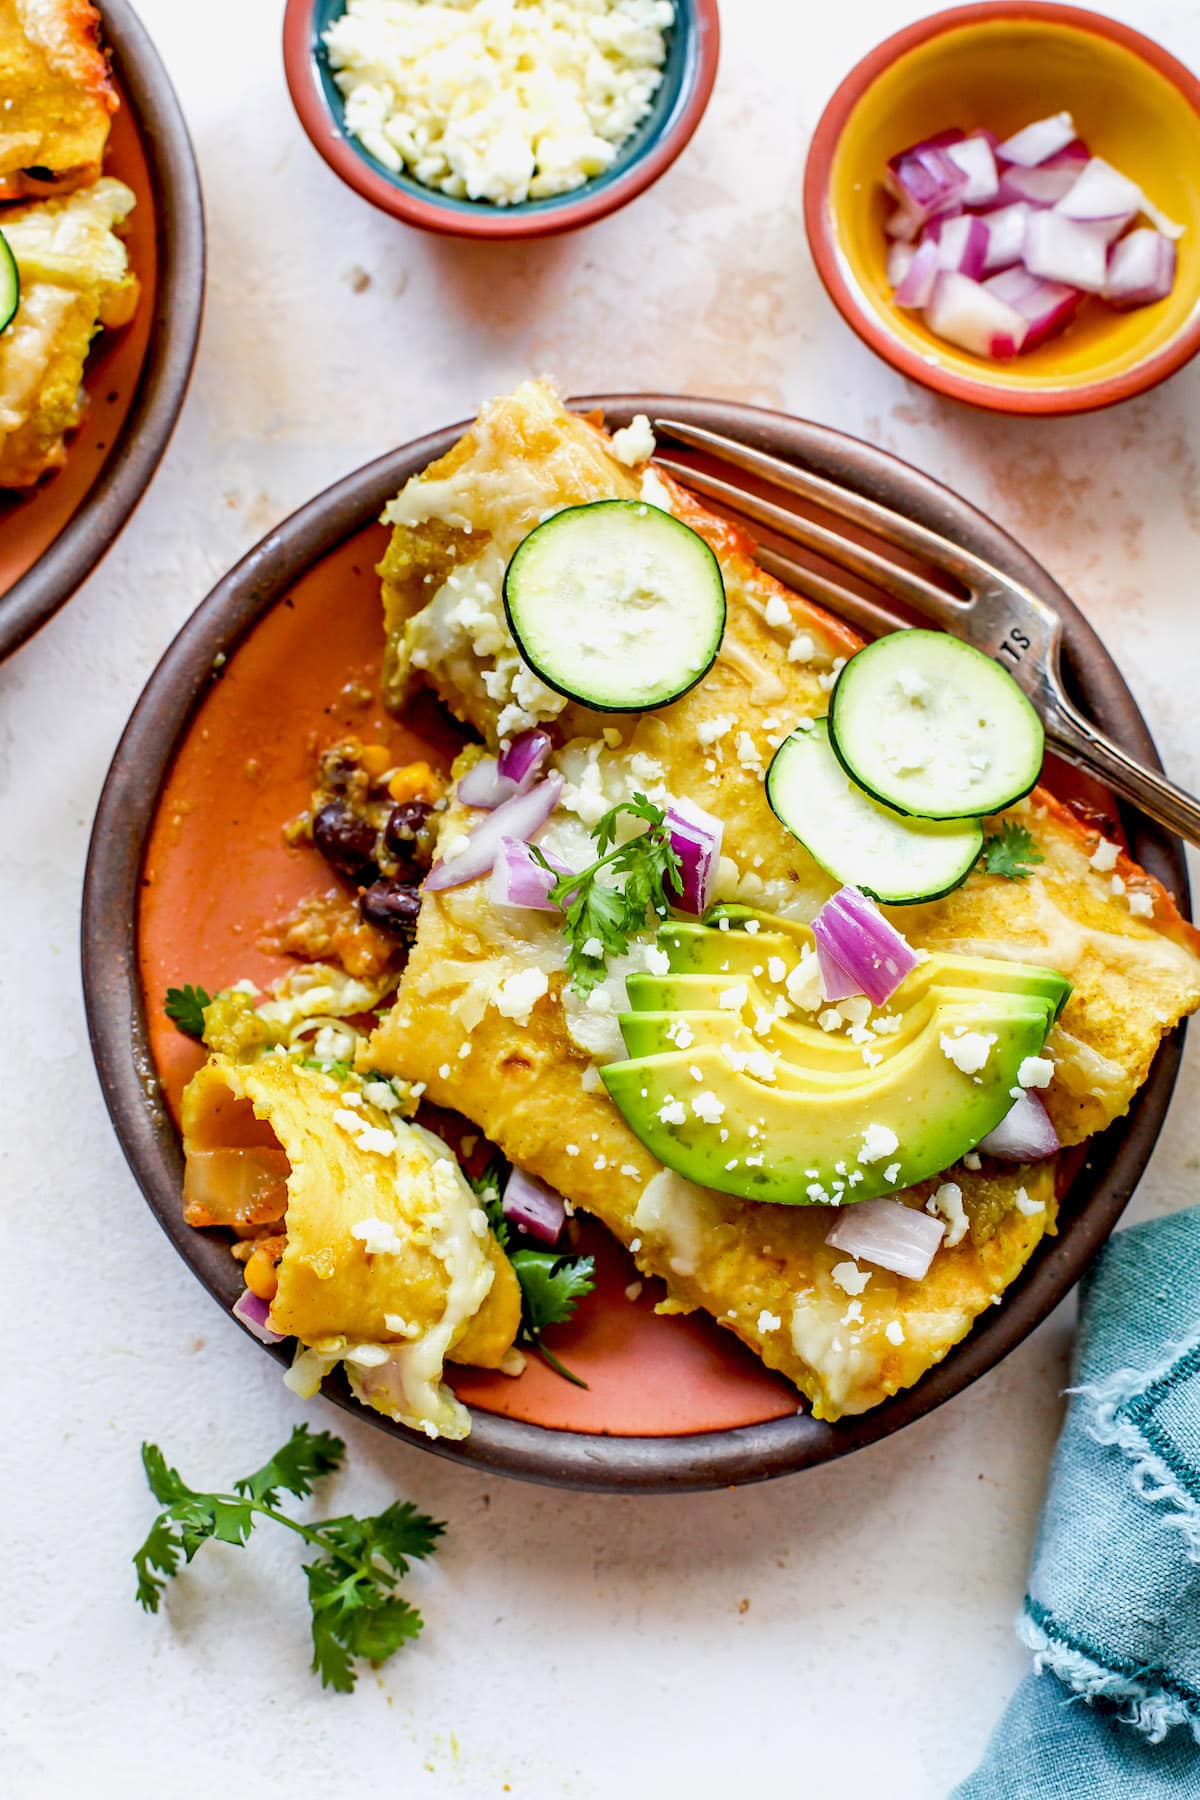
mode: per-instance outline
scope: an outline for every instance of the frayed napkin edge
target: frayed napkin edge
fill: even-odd
[[[1049,1615],[1034,1601],[1027,1598],[1025,1611],[1017,1620],[1017,1635],[1033,1655],[1035,1672],[1040,1675],[1049,1669],[1071,1692],[1089,1704],[1096,1700],[1120,1703],[1119,1717],[1154,1744],[1162,1742],[1173,1727],[1184,1724],[1200,1744],[1200,1712],[1184,1698],[1130,1674],[1119,1673],[1098,1662],[1054,1632]]]

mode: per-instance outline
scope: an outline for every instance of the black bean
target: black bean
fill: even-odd
[[[370,881],[377,872],[374,859],[377,834],[373,826],[341,801],[331,801],[320,807],[313,820],[312,831],[314,846],[332,866],[352,879],[361,882]]]
[[[418,836],[426,825],[433,809],[423,801],[414,800],[399,804],[392,809],[384,828],[384,840],[389,851],[400,860],[411,859],[416,852]]]
[[[421,895],[416,887],[398,881],[378,880],[359,895],[359,909],[364,921],[395,936],[411,939],[415,931],[421,905]]]

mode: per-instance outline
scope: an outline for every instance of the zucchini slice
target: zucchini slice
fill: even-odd
[[[1029,700],[1001,664],[983,652],[947,633],[911,628],[877,640],[853,656],[839,675],[830,703],[829,734],[835,753],[858,785],[895,810],[921,818],[939,820],[986,816],[1002,810],[1029,792],[1039,778],[1044,752],[1043,725]]]
[[[610,500],[577,506],[558,512],[523,539],[508,564],[502,593],[509,626],[523,660],[550,688],[598,711],[633,712],[664,706],[682,696],[705,676],[716,658],[725,628],[726,600],[720,565],[704,539],[667,512],[642,501]]]
[[[883,903],[900,905],[935,899],[951,891],[963,883],[980,856],[984,836],[979,821],[939,822],[910,819],[878,803],[851,780],[830,747],[826,720],[804,721],[778,748],[767,773],[766,788],[769,804],[785,826],[832,876]]]
[[[16,315],[20,298],[20,283],[16,260],[4,234],[0,230],[0,332],[4,331]]]

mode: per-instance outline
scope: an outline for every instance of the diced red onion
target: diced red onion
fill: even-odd
[[[527,791],[542,769],[551,746],[550,736],[542,730],[530,730],[513,739],[507,748],[501,752],[498,763],[498,770],[501,777],[512,781],[520,792]]]
[[[1176,250],[1173,242],[1157,230],[1144,227],[1134,231],[1114,245],[1110,251],[1104,297],[1111,305],[1121,310],[1133,308],[1165,299],[1173,290],[1176,268]]]
[[[875,904],[853,886],[843,886],[819,911],[812,924],[824,979],[827,958],[858,984],[852,992],[865,994],[875,1006],[889,1000],[905,977],[917,966],[918,958],[906,940],[886,919]],[[829,999],[849,997],[830,993],[826,988]]]
[[[998,206],[1024,202],[1040,207],[1053,206],[1066,195],[1089,160],[1089,150],[1081,141],[1077,140],[1039,166],[1028,168],[1009,164],[1002,168],[993,205]]]
[[[434,864],[423,884],[426,891],[439,891],[465,884],[490,872],[502,841],[506,838],[528,840],[546,821],[558,803],[563,787],[562,775],[554,773],[539,785],[506,801],[489,814],[469,835],[467,844],[457,855]]]
[[[921,224],[961,203],[969,181],[966,173],[949,159],[944,148],[935,143],[923,143],[901,153],[889,161],[884,179],[889,190],[904,209]]]
[[[990,134],[976,133],[945,145],[945,155],[967,176],[967,185],[960,197],[962,204],[967,207],[986,205],[995,199],[999,186],[999,177]]]
[[[270,1308],[268,1303],[246,1287],[233,1306],[232,1313],[260,1342],[271,1345],[285,1341],[283,1336],[271,1330],[267,1322]]]
[[[546,732],[530,731],[516,738],[498,757],[482,756],[458,781],[456,793],[463,804],[483,810],[492,810],[519,794],[527,792],[534,782],[549,752],[551,741]]]
[[[509,1176],[502,1195],[502,1209],[505,1219],[525,1233],[550,1246],[558,1242],[566,1222],[566,1212],[562,1196],[541,1181],[522,1170],[513,1168]]]
[[[1027,271],[1046,280],[1060,282],[1089,293],[1102,293],[1107,279],[1107,250],[1105,237],[1094,226],[1068,218],[1056,212],[1033,212],[1028,222],[1023,258]]]
[[[978,355],[999,358],[1012,357],[1021,347],[1027,333],[1027,323],[1020,313],[994,297],[980,284],[957,272],[943,271],[939,275],[925,315],[927,325],[934,334]]]
[[[863,990],[861,984],[830,952],[822,942],[818,940],[817,951],[823,997],[827,1002],[833,1003],[860,996]]]
[[[1054,1154],[1060,1147],[1059,1137],[1039,1095],[1024,1089],[1005,1118],[977,1145],[977,1149],[1000,1160],[1024,1162],[1040,1160]]]
[[[1074,317],[1083,296],[1078,290],[1064,284],[1046,281],[1019,267],[1013,267],[988,278],[983,284],[985,289],[1021,313],[1028,320],[1028,332],[1022,347],[1024,351],[1030,350],[1066,326]]]
[[[985,221],[988,233],[988,242],[984,263],[985,273],[1001,270],[1021,262],[1030,210],[1028,203],[1019,202],[987,214]]]
[[[879,1198],[847,1205],[841,1208],[825,1242],[849,1255],[913,1280],[923,1279],[944,1236],[945,1224],[925,1212],[907,1207],[893,1199]]]
[[[1055,205],[1054,211],[1063,217],[1086,224],[1103,235],[1106,242],[1112,242],[1142,210],[1144,196],[1138,185],[1100,157],[1092,157],[1067,192]]]
[[[671,887],[672,897],[681,910],[701,916],[710,904],[715,885],[724,831],[723,822],[685,799],[673,801],[665,812],[672,845],[682,864],[678,882]]]
[[[921,310],[930,302],[939,271],[938,243],[928,238],[916,249],[907,272],[895,288],[893,297],[898,305],[906,309]]]
[[[926,230],[926,235],[936,243],[938,267],[943,270],[958,271],[975,281],[983,274],[989,239],[989,228],[983,219],[973,215],[964,214],[950,218],[932,220]]]
[[[902,206],[898,206],[888,215],[884,225],[885,234],[890,240],[909,243],[916,239],[921,229],[921,220]]]
[[[1075,139],[1076,134],[1073,120],[1070,112],[1062,112],[1029,125],[997,145],[996,156],[1000,162],[1027,167],[1034,167],[1042,164],[1062,150]]]
[[[559,911],[558,906],[548,897],[557,875],[572,873],[567,864],[549,853],[543,852],[551,866],[549,871],[536,859],[527,843],[505,837],[498,848],[493,865],[489,896],[492,903],[539,911]]]
[[[484,756],[474,763],[458,781],[456,792],[458,798],[464,805],[483,810],[493,810],[516,794],[516,784],[499,773],[497,757]]]
[[[898,288],[909,270],[916,255],[916,249],[913,244],[901,241],[896,241],[889,244],[886,265],[886,272],[889,285],[894,289]]]

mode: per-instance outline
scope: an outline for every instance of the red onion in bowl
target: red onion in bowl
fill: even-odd
[[[1010,165],[1002,168],[993,205],[999,207],[1014,203],[1024,202],[1039,207],[1052,207],[1070,191],[1089,159],[1089,151],[1083,143],[1077,140],[1065,149],[1039,166],[1028,168]]]
[[[938,269],[960,272],[976,281],[983,273],[989,242],[989,227],[982,218],[964,213],[953,218],[932,220],[926,230],[926,235],[936,243]]]
[[[1027,323],[1021,314],[993,296],[980,284],[957,272],[943,271],[939,275],[925,315],[927,325],[933,333],[975,354],[1000,359],[1011,357],[1020,349],[1027,334]]]
[[[825,1242],[849,1255],[913,1280],[923,1279],[944,1236],[945,1225],[925,1212],[904,1206],[901,1202],[888,1198],[880,1198],[847,1205],[840,1210]]]
[[[470,832],[466,845],[453,857],[436,862],[425,879],[424,891],[433,892],[455,887],[477,879],[491,871],[501,843],[505,838],[528,840],[546,821],[557,805],[563,789],[563,778],[556,772],[537,786],[508,800],[491,812]]]
[[[1134,231],[1110,248],[1104,299],[1117,310],[1130,309],[1165,299],[1173,291],[1176,269],[1176,250],[1173,242],[1157,230],[1146,227]]]
[[[269,1304],[246,1288],[231,1309],[234,1316],[262,1343],[272,1345],[284,1342],[284,1337],[270,1329],[267,1322],[270,1309]]]
[[[945,154],[967,177],[967,185],[961,196],[961,203],[967,207],[983,206],[992,202],[997,196],[1000,180],[994,153],[995,140],[990,133],[977,132],[945,146]]]
[[[724,829],[723,822],[687,800],[674,800],[667,809],[666,818],[672,845],[681,863],[678,884],[670,887],[671,896],[680,910],[699,916],[706,911],[711,901],[718,868]]]
[[[985,289],[1021,313],[1028,320],[1028,332],[1022,347],[1027,351],[1062,329],[1075,317],[1083,295],[1076,289],[1061,283],[1048,282],[1020,267],[1013,267],[988,278],[983,284]]]
[[[561,1195],[544,1183],[522,1170],[513,1167],[505,1186],[502,1197],[502,1211],[506,1220],[528,1235],[553,1247],[559,1241],[566,1222],[565,1204]]]
[[[926,142],[901,153],[889,161],[885,177],[886,185],[903,210],[920,224],[960,203],[968,185],[968,175],[950,160],[942,146],[932,142]]]
[[[917,956],[903,936],[886,919],[875,904],[854,887],[846,885],[821,908],[812,923],[824,983],[828,966],[832,979],[849,978],[857,984],[846,993],[835,994],[825,985],[827,999],[849,998],[849,993],[865,994],[874,1006],[884,1004],[918,963]]]
[[[1040,165],[1059,153],[1075,140],[1076,134],[1072,115],[1068,112],[1063,112],[1034,122],[998,144],[995,157],[1002,163],[1031,167]]]
[[[1021,262],[1031,208],[1027,202],[1019,202],[988,214],[985,220],[988,233],[988,242],[984,263],[985,273],[1001,270]]]
[[[1060,282],[1089,293],[1098,294],[1103,291],[1107,276],[1107,241],[1100,229],[1053,212],[1033,212],[1028,223],[1023,259],[1027,271],[1049,281]]]
[[[1058,1135],[1039,1094],[1024,1089],[1006,1116],[977,1146],[978,1150],[999,1160],[1025,1162],[1041,1160],[1056,1153],[1061,1146]]]
[[[1062,217],[1100,229],[1108,242],[1113,240],[1142,210],[1144,197],[1138,185],[1100,157],[1091,157],[1067,192],[1055,205],[1054,211]]]
[[[921,310],[929,304],[939,272],[938,245],[932,240],[926,240],[917,248],[903,277],[895,288],[893,297],[898,305],[906,309]]]

